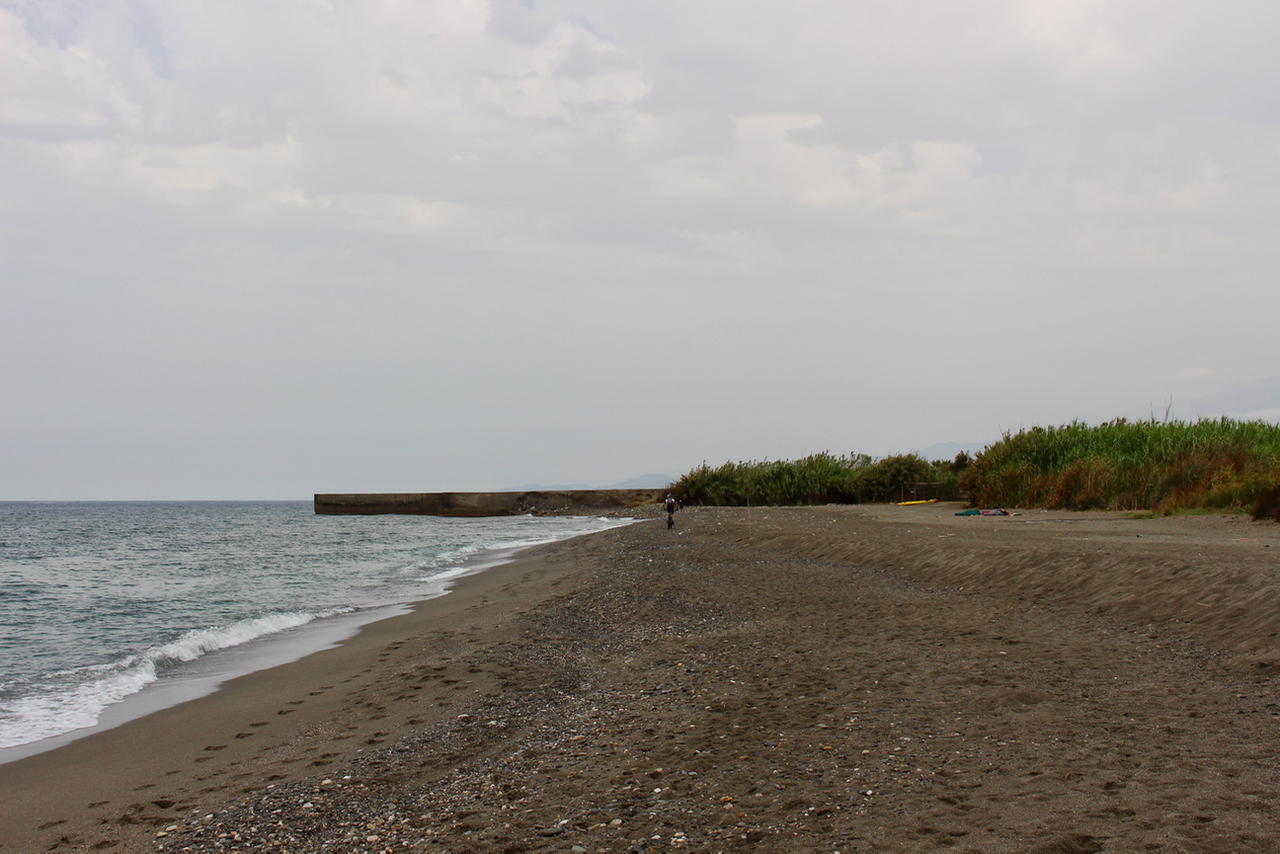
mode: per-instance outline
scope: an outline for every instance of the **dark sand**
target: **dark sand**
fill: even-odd
[[[786,509],[686,509],[673,532],[654,520],[529,551],[519,561],[462,581],[453,594],[369,627],[339,648],[235,680],[214,694],[0,768],[0,850],[225,851],[762,851],[1280,851],[1280,696],[1280,526],[1232,516],[1131,521],[1111,515],[1029,512],[1012,518],[957,518],[955,505]]]

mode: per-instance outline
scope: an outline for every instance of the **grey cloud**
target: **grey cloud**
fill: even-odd
[[[73,2],[0,4],[6,50],[0,57],[0,246],[6,270],[0,353],[14,370],[0,382],[10,415],[0,425],[2,497],[300,497],[314,491],[479,488],[526,482],[615,482],[645,471],[677,472],[703,461],[857,451],[881,454],[950,441],[978,441],[1024,425],[1144,414],[1154,401],[1203,399],[1266,374],[1280,298],[1269,279],[1276,260],[1277,57],[1265,40],[1280,13],[1254,2],[1224,12],[1192,3],[811,4],[536,2],[384,4]]]

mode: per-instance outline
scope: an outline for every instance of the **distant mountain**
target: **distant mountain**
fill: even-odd
[[[1275,413],[1280,412],[1280,376],[1270,376],[1193,399],[1183,405],[1174,405],[1177,410],[1189,409],[1198,417],[1215,418],[1222,415],[1249,420],[1255,418],[1270,420],[1275,419]]]
[[[676,479],[667,475],[657,474],[644,474],[628,480],[612,484],[603,488],[614,489],[662,489],[672,484]]]
[[[645,474],[627,480],[603,486],[595,486],[583,483],[546,485],[540,484],[528,484],[510,487],[498,491],[509,492],[564,491],[591,489],[663,489],[673,483],[675,479],[667,475],[657,474]]]
[[[528,484],[504,488],[496,491],[505,492],[529,492],[568,491],[575,490],[592,489],[597,488],[587,484],[581,483],[571,484],[545,485],[541,484]]]

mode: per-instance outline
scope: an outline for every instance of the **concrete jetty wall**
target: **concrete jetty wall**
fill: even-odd
[[[585,515],[598,511],[624,509],[656,502],[665,497],[665,490],[632,489],[628,490],[589,490],[502,492],[385,493],[377,494],[314,494],[314,513],[331,515],[384,514],[428,515],[458,517],[475,517],[531,514],[546,515],[580,512]]]

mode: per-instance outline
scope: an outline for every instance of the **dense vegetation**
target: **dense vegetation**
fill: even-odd
[[[1280,514],[1280,426],[1264,421],[1238,421],[1224,417],[1216,420],[1131,422],[1120,419],[1093,427],[1080,422],[1049,428],[1038,427],[1007,434],[971,459],[963,452],[953,461],[927,461],[914,453],[875,459],[861,453],[838,457],[825,452],[794,461],[728,462],[716,469],[705,464],[685,474],[672,488],[684,503],[739,506],[850,503],[962,497],[981,507],[1043,506],[1052,508],[1149,510],[1162,513],[1202,509],[1253,509],[1255,516]]]
[[[1264,421],[1238,421],[1224,417],[1216,420],[1131,422],[1121,419],[1092,427],[1079,422],[1048,428],[1037,427],[1006,435],[978,455],[961,480],[961,487],[969,491],[975,503],[982,506],[1042,506],[1054,508],[1146,509],[1164,513],[1197,509],[1249,509],[1280,483],[1280,426]]]
[[[954,497],[959,472],[954,463],[932,463],[914,454],[898,455],[875,460],[864,454],[842,456],[820,453],[795,461],[728,462],[714,469],[705,464],[686,474],[672,486],[675,495],[687,504],[743,506],[776,505],[795,505],[909,500],[919,497]],[[919,484],[931,484],[926,495]]]

